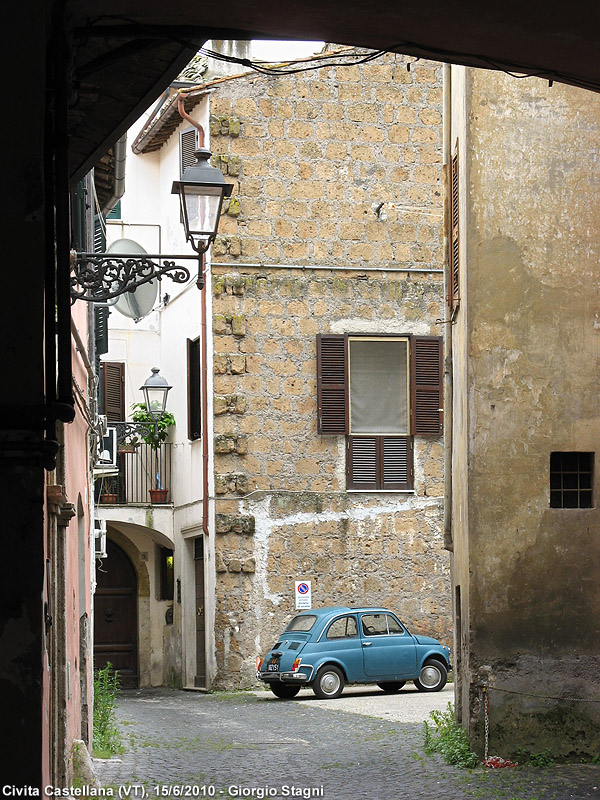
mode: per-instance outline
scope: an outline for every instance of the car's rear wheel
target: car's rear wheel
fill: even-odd
[[[394,682],[382,682],[377,684],[377,686],[387,693],[394,693],[398,691],[405,685],[405,681],[396,681]]]
[[[344,689],[345,681],[342,671],[334,665],[326,665],[320,668],[312,684],[313,691],[318,698],[323,699],[333,699],[339,697]]]
[[[439,661],[434,659],[428,659],[424,664],[422,668],[418,679],[414,679],[414,683],[418,690],[424,692],[431,692],[440,691],[446,685],[447,679],[447,669],[445,665]]]
[[[270,687],[271,691],[280,699],[291,699],[296,696],[299,692],[301,687],[292,685],[280,684],[271,684]]]

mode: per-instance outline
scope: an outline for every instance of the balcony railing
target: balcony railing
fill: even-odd
[[[104,477],[96,481],[96,502],[103,504],[169,504],[171,500],[171,443],[165,443],[156,452],[147,444],[139,444],[133,452],[120,453],[117,462],[120,475]]]

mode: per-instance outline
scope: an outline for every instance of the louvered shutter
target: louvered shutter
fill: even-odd
[[[197,148],[197,133],[195,128],[192,128],[180,133],[180,173],[182,177],[185,167],[193,165],[196,163],[195,151]]]
[[[103,390],[104,412],[109,422],[117,421],[121,421],[125,419],[124,396],[124,384],[125,364],[116,362],[102,362],[102,380]]]
[[[347,344],[345,335],[319,335],[317,337],[317,391],[318,433],[326,435],[343,435],[348,432],[348,420],[346,378],[346,360]]]
[[[442,419],[443,392],[442,379],[442,337],[412,337],[411,344],[411,383],[412,405],[412,431],[413,435],[430,436],[440,436],[443,430]]]
[[[364,437],[349,436],[347,442],[347,484],[348,488],[367,490],[377,489],[379,484],[378,467],[378,436]]]
[[[459,282],[459,176],[458,153],[458,145],[451,160],[450,189],[450,238],[448,301],[451,311],[458,307],[460,301]]]
[[[200,352],[200,339],[193,340],[187,339],[188,394],[188,439],[193,440],[200,439],[202,434],[201,425],[201,375]]]
[[[94,329],[95,351],[96,356],[102,355],[108,352],[109,347],[108,332],[108,324],[109,310],[107,306],[94,306]]]
[[[413,487],[412,472],[412,439],[408,437],[380,437],[380,446],[382,469],[380,488],[393,490],[406,489]]]
[[[94,220],[94,242],[93,253],[106,253],[105,219],[103,215],[95,215]]]

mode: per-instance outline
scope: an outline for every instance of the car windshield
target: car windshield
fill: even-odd
[[[285,630],[288,631],[309,631],[315,623],[317,618],[315,615],[298,615],[292,619]]]

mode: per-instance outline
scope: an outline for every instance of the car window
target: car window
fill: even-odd
[[[288,631],[310,631],[314,625],[317,618],[315,615],[298,615],[292,619],[285,630]]]
[[[335,620],[329,627],[327,631],[326,638],[330,640],[333,639],[343,639],[356,637],[358,633],[356,619],[351,616],[346,616]]]
[[[382,613],[375,613],[371,614],[364,614],[361,618],[362,629],[364,634],[368,636],[383,635],[387,635],[388,631],[387,622],[387,615]]]
[[[403,634],[404,630],[395,618],[390,615],[387,615],[389,634]]]

